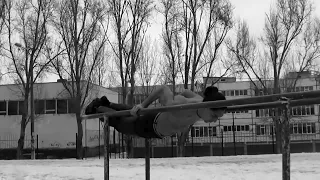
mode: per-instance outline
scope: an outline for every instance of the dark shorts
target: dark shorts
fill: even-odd
[[[159,133],[158,133],[155,127],[155,126],[157,123],[157,118],[159,114],[160,113],[146,113],[148,114],[140,115],[138,118],[135,122],[135,133],[139,136],[146,138],[157,138],[161,139],[164,137]]]

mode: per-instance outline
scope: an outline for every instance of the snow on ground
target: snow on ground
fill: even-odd
[[[171,158],[151,159],[151,179],[154,180],[278,180],[282,179],[282,166],[281,155],[258,155],[256,156],[240,156],[218,157],[203,157],[181,158]],[[63,160],[44,160],[0,161],[0,180],[103,180],[103,159],[92,158],[94,159],[78,160],[71,159]],[[299,180],[303,179],[312,180],[320,180],[320,154],[313,153],[307,154],[291,154],[291,180]],[[110,159],[110,180],[127,180],[132,179],[137,180],[141,180],[145,179],[145,163],[144,159]]]

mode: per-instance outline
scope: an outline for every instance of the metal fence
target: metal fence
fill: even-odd
[[[263,124],[265,130],[262,131],[252,127],[248,132],[246,128],[240,128],[240,131],[236,131],[238,128],[232,128],[232,131],[223,131],[223,126],[218,128],[222,131],[217,131],[214,133],[190,133],[185,145],[187,147],[192,147],[192,156],[194,155],[194,151],[193,147],[205,147],[212,146],[221,148],[222,152],[227,146],[239,146],[239,144],[246,144],[257,145],[261,144],[274,145],[276,140],[274,129],[272,124]],[[291,143],[316,141],[320,142],[320,122],[313,122],[315,125],[305,126],[297,123],[291,127]],[[84,153],[85,157],[96,156],[103,156],[103,131],[87,130],[84,134],[84,141],[83,145],[85,148]],[[127,144],[126,137],[122,134],[112,130],[110,132],[109,151],[112,158],[126,158]],[[171,152],[176,151],[178,144],[178,140],[177,136],[174,136],[161,139],[151,139],[152,147],[166,150]],[[42,149],[52,149],[56,150],[71,149],[76,149],[76,144],[65,143],[61,143],[62,139],[57,139],[54,141],[67,145],[63,146],[58,146],[53,148],[49,143],[41,143],[46,140],[41,138],[41,135],[37,135],[36,144],[37,152]],[[0,150],[9,149],[15,149],[18,144],[18,136],[12,135],[0,135]],[[139,149],[139,151],[145,147],[145,140],[142,138],[132,138],[133,147]],[[29,136],[26,136],[24,148],[27,149],[31,147],[31,140]],[[263,125],[254,124],[253,127],[259,127]],[[43,144],[49,144],[50,147],[43,146]],[[76,135],[75,135],[73,141],[76,141]],[[177,155],[172,153],[172,157]],[[202,134],[202,138],[198,136]]]

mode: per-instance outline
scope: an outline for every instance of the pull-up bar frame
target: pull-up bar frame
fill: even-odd
[[[283,166],[283,180],[290,180],[290,144],[289,121],[289,117],[290,113],[289,108],[295,106],[308,105],[317,104],[320,100],[320,91],[309,91],[307,92],[298,92],[279,94],[246,98],[219,101],[196,103],[180,105],[170,106],[151,108],[141,109],[138,114],[142,114],[150,112],[164,112],[191,109],[211,108],[226,107],[229,112],[235,111],[248,110],[262,109],[273,108],[284,108],[284,119],[283,134],[287,137],[283,137]],[[104,180],[109,180],[109,151],[108,147],[109,141],[109,134],[110,130],[108,121],[108,117],[123,116],[130,115],[130,111],[126,110],[127,111],[120,111],[109,113],[104,113],[96,114],[92,115],[82,116],[83,119],[94,119],[104,117]],[[150,180],[150,155],[149,148],[150,141],[146,139],[146,160],[146,179]],[[288,99],[296,99],[290,101],[290,104]]]

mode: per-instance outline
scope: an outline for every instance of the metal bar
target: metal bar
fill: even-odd
[[[145,156],[145,168],[146,180],[150,180],[150,140],[151,139],[147,138],[145,140],[145,151],[146,149]]]
[[[291,104],[289,99],[287,102],[287,104],[283,111],[284,113],[282,124],[282,179],[285,180],[290,180],[290,104]]]
[[[320,91],[308,91],[306,92],[299,92],[279,94],[246,98],[242,98],[229,100],[223,100],[206,102],[196,103],[185,104],[181,105],[167,106],[158,107],[141,109],[138,114],[143,114],[151,112],[163,112],[174,111],[199,108],[197,109],[206,108],[211,108],[226,107],[230,106],[230,110],[235,110],[235,107],[231,108],[231,106],[236,106],[237,108],[251,107],[254,108],[264,108],[268,103],[272,103],[268,106],[280,106],[284,103],[278,100],[282,97],[290,98],[295,100],[302,99],[302,101],[307,98],[320,98]],[[82,116],[83,119],[93,119],[98,118],[102,116],[111,116],[115,117],[131,115],[129,110],[125,110],[123,111],[111,112],[95,114],[91,115]],[[307,100],[303,102],[308,103]],[[242,106],[237,106],[235,105],[244,105]],[[267,104],[260,104],[265,103]]]
[[[109,180],[109,147],[108,149],[109,145],[109,136],[110,128],[108,120],[108,117],[106,116],[104,116],[104,180]]]
[[[286,106],[286,101],[278,101],[274,102],[270,102],[253,104],[240,105],[232,106],[227,108],[227,112],[239,111],[250,110],[263,109],[274,108],[279,107]],[[290,106],[292,107],[304,105],[309,105],[318,104],[320,100],[319,96],[318,98],[308,98],[304,99],[292,100],[290,102]]]

